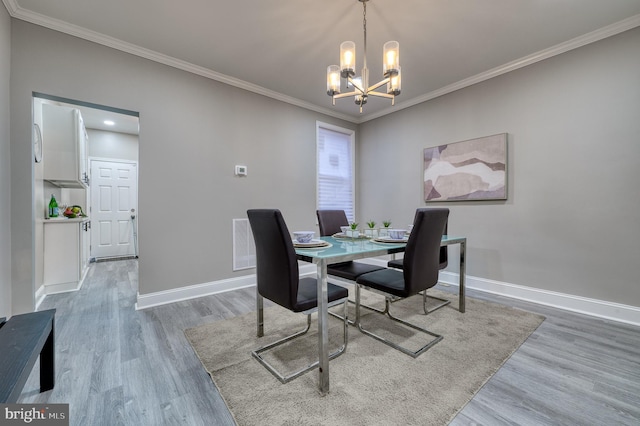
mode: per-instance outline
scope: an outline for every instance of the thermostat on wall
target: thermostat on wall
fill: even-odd
[[[243,165],[236,165],[235,168],[235,175],[240,176],[247,176],[247,167]]]

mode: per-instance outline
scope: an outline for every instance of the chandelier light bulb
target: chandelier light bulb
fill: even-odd
[[[395,61],[395,53],[394,51],[390,51],[388,52],[387,53],[387,59],[386,61],[388,67],[390,65],[388,64],[393,64]]]
[[[355,43],[352,41],[346,41],[340,44],[340,67],[343,78],[352,77],[355,75],[355,66],[356,60],[355,47]]]
[[[399,66],[398,69],[397,74],[393,75],[389,77],[389,81],[387,84],[387,93],[396,96],[400,94],[401,92],[401,69]]]
[[[338,65],[330,65],[327,69],[327,94],[330,96],[340,93],[340,84],[341,74],[340,69]]]
[[[383,73],[385,77],[397,74],[399,67],[399,43],[396,41],[389,41],[383,45]]]
[[[356,87],[358,91],[362,89],[362,90],[364,89],[363,84],[363,80],[361,76],[355,78],[353,78],[351,84],[352,87]]]

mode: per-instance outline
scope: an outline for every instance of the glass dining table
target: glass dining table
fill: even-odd
[[[319,248],[295,248],[297,259],[316,264],[317,268],[318,318],[319,381],[318,385],[319,393],[324,396],[329,392],[329,359],[328,336],[327,281],[327,265],[341,262],[404,252],[406,243],[377,242],[369,239],[352,239],[348,238],[320,237],[320,239],[330,244],[330,246]],[[459,309],[460,313],[465,313],[465,264],[466,238],[444,235],[442,236],[441,246],[460,244],[459,269]]]

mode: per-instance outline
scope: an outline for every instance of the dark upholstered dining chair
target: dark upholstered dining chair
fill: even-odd
[[[362,274],[385,269],[384,267],[364,263],[355,261],[350,261],[327,265],[327,274],[354,282],[358,276]],[[344,210],[316,210],[317,214],[320,236],[331,236],[342,231],[339,227],[348,225],[348,221]]]
[[[277,378],[284,384],[319,366],[318,361],[286,376],[279,372],[260,355],[265,352],[305,334],[311,327],[311,314],[317,310],[317,282],[315,278],[300,278],[298,264],[291,236],[280,211],[275,209],[252,209],[247,212],[256,247],[257,269],[257,336],[262,337],[264,333],[263,312],[263,297],[293,312],[307,314],[306,329],[252,351],[252,355]],[[348,292],[345,288],[328,283],[328,308],[342,303],[344,307],[344,338],[342,346],[328,356],[330,360],[346,351],[348,331],[347,302]]]
[[[451,303],[450,300],[427,295],[427,289],[423,293],[423,310],[427,315]],[[439,270],[445,269],[448,265],[448,247],[444,246],[440,247],[439,262]],[[389,261],[387,265],[388,267],[402,270],[404,259],[394,259]],[[439,303],[431,309],[428,309],[427,304],[429,299],[438,301]],[[447,235],[448,229],[448,222],[444,229],[444,235]]]
[[[364,333],[412,357],[416,357],[440,341],[443,337],[424,328],[392,316],[389,310],[391,302],[412,296],[434,286],[438,282],[440,243],[449,213],[449,209],[417,209],[413,229],[407,242],[402,270],[386,269],[361,275],[356,280],[356,312],[355,325]],[[413,351],[364,329],[360,321],[360,305],[361,287],[385,295],[385,308],[384,313],[393,320],[434,337],[426,344],[417,350]]]

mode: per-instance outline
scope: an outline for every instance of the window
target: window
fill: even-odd
[[[354,167],[354,143],[355,133],[351,130],[317,122],[317,209],[337,209],[344,210],[349,221],[353,221],[355,217],[355,190]]]

